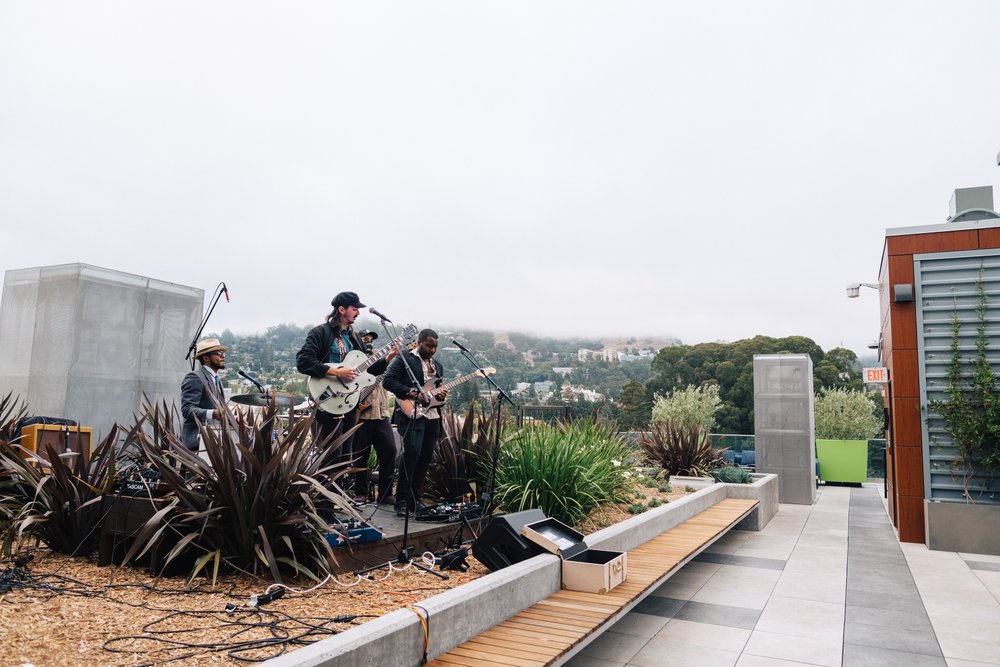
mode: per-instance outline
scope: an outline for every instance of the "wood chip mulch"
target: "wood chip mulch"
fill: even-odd
[[[63,556],[43,547],[32,551],[33,561],[18,569],[10,562],[0,563],[0,586],[22,575],[24,579],[0,595],[0,665],[47,667],[90,665],[112,666],[159,665],[226,665],[253,664],[330,636],[371,619],[411,605],[489,573],[485,567],[469,555],[467,572],[449,571],[445,581],[414,568],[375,571],[373,580],[344,574],[311,591],[312,583],[297,583],[281,597],[256,607],[250,606],[251,594],[263,595],[270,582],[246,576],[225,576],[215,585],[199,579],[189,589],[185,578],[156,577],[139,567],[98,567],[93,560]],[[633,516],[626,503],[598,510],[576,528],[585,534]],[[645,497],[631,501],[645,505],[654,497],[666,502],[685,495],[683,489],[664,494],[655,489],[639,488]]]

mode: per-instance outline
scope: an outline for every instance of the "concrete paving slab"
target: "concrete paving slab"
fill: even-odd
[[[761,590],[744,590],[736,589],[726,585],[714,586],[711,581],[704,586],[692,597],[690,601],[737,607],[746,609],[763,610],[771,595],[771,586]]]
[[[892,610],[846,605],[845,623],[855,623],[887,628],[893,628],[900,627],[929,633],[933,632],[929,618],[921,609],[911,608]]]
[[[839,640],[810,638],[786,635],[755,630],[743,650],[744,654],[752,654],[757,656],[828,667],[839,667],[841,663],[842,644]]]
[[[812,663],[806,663],[784,660],[771,657],[763,657],[749,654],[744,652],[736,663],[736,667],[800,667],[804,665],[809,665]]]
[[[847,622],[844,631],[844,643],[928,655],[943,657],[941,649],[933,632],[928,632],[924,629],[912,629],[904,627],[889,628],[878,626]]]
[[[669,622],[670,618],[666,616],[658,615],[653,615],[635,612],[629,612],[614,624],[613,629],[616,632],[648,638],[654,636]]]
[[[760,616],[761,611],[707,603],[688,602],[674,614],[674,618],[683,620],[741,628],[749,630],[754,628]]]
[[[629,662],[629,667],[690,667],[694,665],[701,667],[733,667],[741,655],[738,651],[726,651],[718,649],[679,643],[654,638]]]
[[[840,604],[776,596],[772,596],[762,613],[755,629],[765,632],[811,638],[840,641],[842,639],[844,619],[844,606]]]
[[[673,642],[737,652],[742,651],[751,633],[750,630],[706,623],[693,622],[675,618],[671,620],[657,633],[656,638]]]
[[[646,637],[639,637],[610,630],[603,633],[581,651],[579,655],[622,663],[628,663],[646,644],[650,639]]]
[[[845,645],[843,656],[843,667],[945,667],[946,663],[943,657],[924,655],[863,646]]]

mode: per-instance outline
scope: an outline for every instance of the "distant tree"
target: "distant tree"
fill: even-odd
[[[753,356],[759,354],[797,353],[810,355],[814,369],[814,383],[816,387],[850,386],[856,376],[860,381],[860,374],[848,364],[854,354],[848,350],[834,350],[833,358],[823,365],[826,356],[821,348],[810,338],[799,336],[780,338],[757,336],[753,338],[727,343],[705,343],[687,346],[679,345],[662,348],[652,361],[651,370],[652,376],[646,384],[650,394],[666,394],[691,385],[698,387],[707,382],[718,383],[721,404],[716,415],[716,431],[730,433],[753,433]]]
[[[707,384],[700,387],[690,385],[684,389],[676,390],[667,396],[657,395],[654,400],[652,411],[652,421],[656,424],[671,424],[676,427],[686,429],[698,426],[707,434],[715,425],[715,414],[721,403],[719,396],[719,388],[717,384]]]
[[[652,407],[652,399],[643,385],[635,380],[629,380],[622,389],[619,401],[620,411],[618,419],[619,427],[625,430],[646,430],[649,426]]]
[[[236,337],[230,329],[226,328],[219,336],[220,343],[232,349],[236,341]]]
[[[873,401],[873,393],[843,388],[821,389],[815,399],[815,437],[823,439],[867,439],[876,437],[882,433],[883,425],[882,409]]]

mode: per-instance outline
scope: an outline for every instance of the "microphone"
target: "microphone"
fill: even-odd
[[[456,340],[452,339],[452,341],[451,342],[461,350],[467,353],[471,353],[469,350]]]
[[[241,369],[237,371],[238,375],[242,376],[256,386],[261,393],[266,393],[263,385],[257,380],[251,376]]]
[[[224,293],[228,304],[230,301],[230,297],[228,289],[224,282],[223,284],[222,282],[222,290]]]
[[[392,323],[392,321],[373,307],[370,307],[369,310],[372,314],[378,317],[385,322]]]

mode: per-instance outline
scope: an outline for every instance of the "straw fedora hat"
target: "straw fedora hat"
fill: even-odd
[[[200,358],[203,356],[212,352],[219,351],[227,352],[228,348],[220,343],[219,339],[214,338],[202,339],[197,343],[195,353],[195,358]]]

